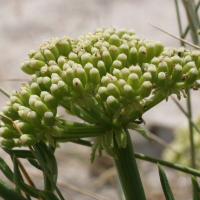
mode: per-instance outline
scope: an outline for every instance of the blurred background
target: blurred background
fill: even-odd
[[[18,90],[22,82],[26,82],[31,78],[20,70],[20,65],[28,55],[29,49],[37,49],[39,44],[52,37],[61,37],[65,34],[71,37],[76,37],[81,34],[93,31],[96,27],[108,26],[112,25],[117,31],[121,28],[134,29],[139,37],[143,39],[151,38],[157,41],[162,40],[165,46],[173,46],[176,48],[180,47],[180,42],[147,24],[152,23],[178,36],[179,34],[177,18],[174,0],[142,0],[138,1],[134,0],[58,0],[36,0],[32,1],[18,0],[0,1],[0,86],[5,89],[10,93],[14,90]],[[90,158],[91,148],[70,143],[61,145],[56,154],[59,170],[58,185],[66,200],[73,200],[80,199],[84,200],[101,199],[120,200],[120,195],[118,188],[119,181],[116,176],[116,172],[111,158],[104,156],[100,159],[95,161],[93,165],[90,164]],[[173,141],[173,131],[187,123],[187,119],[181,112],[174,102],[169,98],[169,102],[163,102],[143,115],[143,117],[146,122],[145,128],[161,138],[167,142]],[[138,164],[148,200],[162,200],[164,197],[160,183],[157,169],[157,165],[138,160]],[[168,168],[164,168],[166,172],[174,194],[176,199],[192,199],[191,185],[190,176]],[[144,139],[136,133],[132,133],[132,137],[136,151],[154,157],[160,158],[164,147],[156,141],[152,143]],[[22,161],[31,177],[38,188],[43,189],[42,174],[33,168],[26,161]],[[194,117],[200,113],[199,91],[192,91],[192,113]],[[185,11],[180,0],[179,2],[183,27],[184,30],[188,24]],[[12,163],[8,155],[0,149],[0,156],[4,158],[12,168]],[[0,107],[4,107],[8,98],[0,92]],[[186,100],[182,98],[180,104],[186,109]],[[71,120],[79,120],[67,114],[65,118]],[[59,115],[65,114],[63,110],[59,108]],[[0,173],[0,178],[6,180],[1,172]],[[191,41],[191,37],[187,37],[187,41]]]

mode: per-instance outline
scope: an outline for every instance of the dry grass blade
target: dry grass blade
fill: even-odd
[[[89,187],[92,188],[93,192],[94,191],[98,188],[99,188],[107,182],[109,178],[110,178],[116,174],[116,170],[115,167],[112,167],[108,169],[99,176],[96,178],[90,181]]]
[[[153,24],[149,23],[150,25],[159,30],[173,37],[174,38],[179,40],[195,48],[200,50],[200,47],[191,43],[186,40],[183,39],[168,32],[163,29],[162,29],[159,27]]]

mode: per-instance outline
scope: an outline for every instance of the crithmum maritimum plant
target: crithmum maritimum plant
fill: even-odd
[[[19,92],[14,91],[6,105],[2,108],[1,119],[3,123],[0,129],[0,141],[3,149],[13,157],[14,169],[14,174],[2,159],[0,168],[7,178],[15,184],[19,190],[25,191],[27,200],[31,197],[46,199],[64,199],[56,185],[57,175],[57,166],[54,154],[57,143],[75,140],[83,144],[81,138],[96,137],[92,146],[91,161],[94,162],[96,152],[101,156],[103,150],[114,159],[126,199],[131,200],[141,200],[146,199],[136,162],[128,129],[135,130],[150,141],[146,133],[138,124],[138,118],[142,123],[142,114],[158,104],[172,94],[176,94],[179,100],[182,96],[186,97],[187,92],[190,88],[199,86],[196,81],[200,76],[200,50],[191,51],[182,47],[178,49],[171,47],[165,47],[161,41],[155,42],[149,39],[142,40],[133,30],[122,29],[117,33],[114,28],[98,28],[93,32],[80,36],[76,39],[71,39],[65,35],[62,39],[56,38],[51,38],[41,45],[38,51],[32,50],[28,53],[30,58],[21,64],[21,69],[32,77],[28,85],[22,84]],[[17,158],[27,158],[31,164],[44,173],[44,191],[28,186],[22,179],[18,167]],[[87,123],[77,123],[62,119],[57,113],[58,104],[67,111],[85,121]],[[15,199],[26,199],[7,185],[1,181],[0,187],[5,189],[0,194],[3,198],[8,199],[16,195]],[[165,195],[173,196],[163,169],[159,166],[161,181]],[[181,165],[177,169],[200,175],[198,171],[188,168],[184,170]],[[30,151],[10,149],[22,146],[29,146]],[[53,193],[56,188],[59,198]],[[192,179],[194,184],[197,189],[196,180]]]

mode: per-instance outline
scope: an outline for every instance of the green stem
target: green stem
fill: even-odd
[[[176,99],[171,96],[172,98],[172,99],[180,109],[190,121],[190,122],[192,125],[196,130],[196,131],[200,133],[200,129],[198,127],[189,116],[188,114],[183,108],[177,101]]]
[[[188,91],[187,105],[188,113],[188,120],[189,126],[190,138],[191,154],[191,164],[192,168],[195,168],[196,164],[195,166],[195,149],[194,145],[193,130],[191,120],[192,119],[191,104],[190,99],[191,99],[190,95],[190,91]]]
[[[190,174],[196,176],[200,177],[200,171],[196,170],[192,168],[187,167],[177,164],[176,164],[166,161],[152,157],[145,155],[140,153],[134,152],[135,158],[142,160],[148,161],[156,164],[159,163],[161,165],[166,166],[170,168],[175,169],[179,171],[183,171],[182,172]],[[83,140],[70,140],[70,142],[71,142],[82,145],[90,147],[92,147],[93,143],[94,142]]]
[[[159,159],[152,157],[139,153],[135,153],[135,157],[139,159],[151,162],[156,164],[159,163],[161,165],[166,166],[170,168],[175,169],[179,171],[183,171],[182,172],[190,174],[196,176],[200,177],[200,171],[196,170],[192,168],[187,167],[177,164],[169,162]]]
[[[117,144],[115,140],[115,142],[113,150],[117,157],[118,158],[114,160],[118,173],[121,183],[126,199],[127,200],[146,200],[146,199],[142,184],[137,165],[135,158],[132,144],[130,136],[128,131],[126,131],[127,135],[127,144],[126,148],[123,148],[119,149]]]
[[[188,25],[184,33],[183,35],[182,33],[182,38],[185,38],[188,33],[189,29],[190,29],[189,25]],[[197,5],[195,10],[197,14],[198,9],[200,5],[200,0]]]
[[[1,87],[0,86],[0,91],[8,97],[10,98],[11,95],[8,93],[10,92],[8,92],[4,89]]]
[[[180,35],[182,38],[182,28],[180,16],[178,3],[177,0],[175,0],[176,10],[178,20],[179,28]],[[181,45],[184,46],[183,40],[182,42],[181,40]]]

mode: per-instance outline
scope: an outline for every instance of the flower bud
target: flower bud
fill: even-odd
[[[1,127],[0,130],[0,136],[6,139],[8,139],[19,138],[20,136],[20,134],[16,131],[8,129],[10,128],[5,127]]]
[[[43,101],[44,103],[44,97],[50,93],[46,91],[42,91],[39,98],[37,99]]]
[[[174,57],[171,57],[172,62],[172,66],[176,66],[174,65],[179,64],[181,65],[182,63],[181,62],[181,58],[179,56],[175,55]]]
[[[106,41],[105,40],[102,44],[102,46],[105,46],[103,47],[109,48],[110,44]]]
[[[113,96],[109,96],[106,101],[107,105],[113,110],[115,111],[119,109],[120,107],[119,101]]]
[[[63,65],[63,71],[66,71],[69,67],[70,69],[70,65],[66,63]],[[62,73],[62,72],[61,71],[61,73]]]
[[[126,67],[127,65],[127,56],[123,53],[118,55],[117,60],[118,60],[122,63],[122,67]]]
[[[119,80],[120,79],[122,79],[122,72],[118,69],[115,68],[113,71],[113,75]],[[119,62],[120,62],[120,61],[119,60]]]
[[[19,117],[18,113],[11,107],[13,106],[6,106],[2,108],[2,110],[4,114],[5,115],[10,118],[14,120],[17,120]]]
[[[47,76],[50,77],[51,73],[49,68],[46,64],[45,66],[41,67],[40,71],[43,77]]]
[[[181,81],[183,75],[183,71],[182,66],[181,67],[178,63],[177,66],[176,64],[173,70],[172,77],[173,82],[174,81],[177,82]]]
[[[68,68],[66,72],[66,82],[68,86],[72,87],[74,85],[72,83],[74,78],[75,78],[74,70],[72,68]]]
[[[38,114],[34,111],[31,111],[27,113],[27,116],[32,126],[39,128],[42,128],[41,121],[41,119]]]
[[[109,83],[107,86],[107,88],[108,94],[113,96],[118,99],[120,96],[120,92],[118,88],[112,83]]]
[[[114,46],[116,45],[111,45],[109,49],[109,52],[113,61],[116,60],[117,56],[119,55],[119,51],[118,47]]]
[[[121,54],[125,54],[127,57],[128,59],[129,53],[129,46],[126,44],[122,44],[119,48],[119,53]]]
[[[166,62],[164,61],[163,61],[159,63],[158,68],[158,73],[161,72],[168,72],[168,67]]]
[[[143,46],[144,47],[146,48],[146,44],[144,40],[139,40],[136,45],[137,50],[139,50],[139,48]]]
[[[38,52],[34,50],[30,50],[28,54],[28,55],[30,59],[34,57],[33,56]]]
[[[28,61],[23,62],[25,63],[21,63],[21,70],[27,74],[31,75],[35,73],[35,70],[30,67],[30,62]]]
[[[128,78],[127,83],[131,86],[134,91],[137,91],[139,87],[139,78],[137,74],[135,73],[131,73]]]
[[[138,58],[137,56],[138,62],[141,66],[143,64],[141,63],[146,63],[146,56],[147,58],[146,52],[146,48],[143,46],[141,46],[138,51]]]
[[[173,67],[174,67],[172,61],[172,59],[166,56],[163,60],[163,61],[167,63],[168,69],[168,75],[171,76],[172,75]]]
[[[122,78],[126,81],[127,81],[128,77],[130,74],[130,72],[128,68],[124,68],[121,70],[122,74]]]
[[[78,54],[76,54],[72,52],[70,52],[69,56],[69,60],[71,60],[75,62],[76,63],[80,63],[79,59],[77,55]]]
[[[46,49],[44,51],[44,55],[47,62],[49,62],[51,60],[56,61],[56,59],[50,50]]]
[[[12,106],[15,111],[18,112],[19,108],[21,105],[22,104],[14,103]]]
[[[128,60],[131,66],[132,65],[136,65],[137,61],[138,57],[137,59],[137,53],[138,55],[137,50],[135,47],[132,47],[129,52],[129,57],[128,55],[129,60]]]
[[[49,69],[51,73],[55,73],[59,75],[60,75],[61,71],[62,71],[59,66],[55,65],[51,65]]]
[[[159,41],[155,43],[155,56],[159,56],[164,49],[164,46],[162,41]]]
[[[140,79],[141,75],[142,77],[142,70],[141,69],[138,65],[134,66],[133,65],[129,67],[130,74],[131,73],[136,73]]]
[[[60,40],[56,45],[56,46],[58,50],[60,55],[68,57],[67,56],[69,55],[70,51],[70,43],[69,45],[68,41],[64,40]]]
[[[130,36],[135,35],[136,35],[136,34],[134,29],[130,29],[128,32],[128,33]]]
[[[42,102],[40,101],[35,101],[35,106],[36,112],[41,116],[39,117],[43,117],[45,112],[47,112],[49,110],[47,106]]]
[[[57,85],[59,89],[59,90],[63,97],[65,97],[69,95],[70,93],[69,88],[63,81],[59,81]]]
[[[44,113],[44,117],[43,117],[45,125],[50,126],[51,126],[51,127],[55,125],[55,121],[56,121],[54,116],[52,112],[48,111]]]
[[[198,70],[195,68],[197,67],[193,68],[192,68],[187,72],[188,76],[185,80],[185,84],[189,85],[193,84],[196,80],[198,76]]]
[[[81,79],[75,78],[73,80],[73,87],[76,93],[78,94],[82,94],[84,92],[84,88],[82,82],[79,80]]]
[[[105,76],[107,72],[106,69],[105,65],[103,61],[99,60],[97,64],[97,68],[100,74],[100,78],[101,77]]]
[[[122,28],[122,30],[121,28],[117,34],[119,37],[120,38],[122,38],[123,35],[127,33],[127,30],[124,28]]]
[[[21,98],[27,105],[30,97],[30,92],[26,91],[28,90],[22,89],[20,92]]]
[[[157,68],[159,64],[159,59],[156,57],[155,57],[151,60],[151,64],[154,64]]]
[[[88,62],[91,63],[92,63],[92,57],[90,53],[84,53],[81,57],[81,62],[84,67]]]
[[[167,78],[165,72],[160,72],[159,74],[158,72],[157,85],[161,87],[166,87],[167,85]]]
[[[43,77],[43,83],[47,90],[49,91],[52,84],[51,79],[52,78],[47,77]]]
[[[152,42],[148,43],[147,42],[146,46],[147,60],[145,61],[149,62],[154,58],[155,54],[155,44]]]
[[[91,52],[92,55],[96,53],[99,53],[99,51],[96,47],[92,47]]]
[[[110,72],[110,68],[112,64],[112,59],[108,51],[104,51],[102,55],[102,59],[105,64],[107,71],[108,72]]]
[[[23,134],[20,138],[20,143],[25,146],[29,146],[34,145],[37,141],[35,136],[30,134]]]
[[[188,62],[183,68],[183,74],[187,74],[185,73],[189,72],[190,69],[195,68],[196,68],[195,63],[193,60],[192,62]]]
[[[43,83],[43,77],[39,77],[38,79],[37,77],[37,83],[41,90],[45,90],[46,88],[44,84]]]
[[[194,60],[196,67],[198,64],[198,59],[200,55],[200,51],[196,50],[194,50],[194,52],[193,50],[191,54],[192,60],[193,62]]]
[[[154,83],[156,82],[157,78],[157,69],[155,65],[151,64],[150,64],[147,70],[147,71],[151,73],[152,77],[151,82]]]
[[[22,121],[17,121],[19,122],[15,121],[15,123],[22,133],[26,134],[27,133],[31,134],[35,133],[34,127],[29,123]]]
[[[126,99],[129,101],[127,102],[132,102],[134,98],[135,94],[131,86],[129,85],[125,85],[124,88],[124,93],[126,97]]]
[[[140,87],[143,83],[143,82],[147,81],[151,81],[152,77],[151,73],[149,72],[145,72],[140,78],[139,83]]]
[[[120,46],[120,41],[119,37],[115,34],[113,34],[114,35],[110,35],[112,36],[110,37],[108,42],[110,43],[108,44],[114,45],[118,47]]]
[[[125,34],[122,36],[123,41],[124,40],[130,40],[131,39],[130,36],[131,35]]]
[[[100,54],[102,55],[104,51],[107,51],[107,48],[102,46],[100,47],[99,48]]]
[[[106,101],[108,97],[108,92],[106,87],[99,87],[98,92],[98,93],[103,101]]]
[[[80,80],[82,83],[84,87],[87,82],[87,78],[88,80],[87,75],[84,69],[82,68],[78,68],[77,71],[77,76]]]
[[[90,81],[90,71],[93,67],[94,66],[90,63],[87,63],[84,68],[85,71],[87,75],[88,81]]]
[[[61,69],[63,69],[64,64],[66,64],[66,62],[67,58],[64,56],[60,56],[57,61],[58,65],[60,68]]]
[[[19,110],[18,113],[19,115],[24,121],[29,122],[30,122],[29,118],[27,117],[27,113],[31,111],[31,110],[27,108],[23,110]]]
[[[92,65],[96,68],[97,68],[97,64],[101,59],[101,55],[97,52],[93,54],[92,57]]]
[[[49,109],[54,109],[58,107],[58,103],[56,99],[55,100],[55,96],[54,98],[51,94],[45,94],[44,99],[45,104],[46,104]]]
[[[43,55],[39,52],[37,52],[34,56],[33,58],[36,60],[37,60],[41,61],[46,62],[46,60]]]
[[[62,99],[63,97],[63,96],[60,92],[57,85],[56,84],[52,84],[50,88],[51,93],[58,101]]]
[[[143,82],[143,83],[140,87],[139,91],[139,95],[143,98],[144,98],[148,97],[151,93],[152,87],[152,85],[150,81],[147,81]]]
[[[123,68],[122,63],[121,61],[117,60],[115,60],[112,64],[111,68],[110,69],[110,73],[114,73],[113,72],[114,69],[118,69],[121,70]]]
[[[36,71],[39,71],[41,68],[42,67],[46,65],[46,63],[42,61],[36,60],[30,60],[30,67]]]
[[[92,84],[96,86],[100,83],[101,79],[98,69],[94,68],[93,67],[90,71],[90,80]]]
[[[0,138],[0,143],[3,147],[4,146],[8,148],[12,148],[15,147],[15,143],[13,139],[10,139]]]
[[[32,83],[30,87],[31,89],[31,93],[39,96],[41,92],[41,90],[38,84],[36,83]],[[42,80],[43,80],[43,79],[42,78]]]

